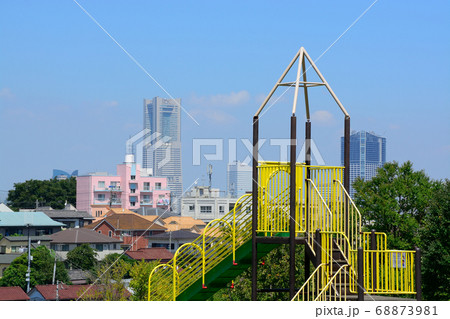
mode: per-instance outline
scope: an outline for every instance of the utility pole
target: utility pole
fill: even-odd
[[[27,289],[27,294],[30,290],[30,276],[31,270],[30,266],[31,262],[31,254],[30,250],[31,246],[30,229],[30,224],[26,224],[28,232],[28,266],[26,275]]]

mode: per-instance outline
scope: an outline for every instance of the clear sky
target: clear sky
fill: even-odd
[[[49,179],[54,168],[85,173],[95,171],[115,172],[115,165],[124,161],[126,139],[143,129],[143,99],[156,96],[181,98],[185,111],[182,116],[183,176],[185,188],[198,178],[200,183],[207,183],[206,172],[208,163],[213,164],[213,186],[225,188],[230,139],[237,139],[237,159],[242,161],[249,154],[242,139],[251,139],[251,120],[262,101],[300,47],[304,47],[317,65],[351,116],[353,129],[372,131],[387,138],[387,161],[413,161],[415,169],[423,169],[432,179],[450,178],[450,6],[448,1],[234,1],[82,1],[0,1],[0,200],[16,183],[31,179]],[[316,88],[310,97],[314,140],[326,165],[340,164],[340,137],[343,131],[343,116],[323,88]],[[261,135],[265,138],[287,138],[292,94],[288,91],[261,119]],[[208,161],[203,158],[199,166],[193,165],[192,143],[197,138],[223,139],[224,147],[223,161]],[[280,160],[279,147],[266,142],[263,151],[264,160]],[[298,111],[300,140],[303,136],[304,107],[299,103]],[[203,148],[204,153],[212,152],[211,148]],[[105,29],[99,27],[86,12]],[[354,23],[371,5],[370,9]],[[307,74],[313,79],[312,70]]]

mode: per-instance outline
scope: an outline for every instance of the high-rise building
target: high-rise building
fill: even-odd
[[[166,177],[172,197],[171,202],[173,210],[178,212],[180,207],[180,199],[183,191],[182,184],[181,140],[181,99],[168,99],[157,97],[151,99],[144,99],[144,129],[150,129],[151,139],[150,145],[144,144],[143,157],[142,163],[144,169],[152,169],[154,176]]]
[[[228,164],[227,169],[227,192],[229,196],[234,197],[239,197],[243,195],[247,192],[252,191],[252,167],[244,163],[237,161],[232,162],[234,163]]]
[[[383,166],[386,161],[386,138],[379,136],[372,132],[361,131],[353,132],[350,137],[350,195],[353,196],[355,192],[352,185],[358,176],[365,180],[371,180],[377,173],[377,169]],[[344,165],[344,137],[341,137],[341,165]]]

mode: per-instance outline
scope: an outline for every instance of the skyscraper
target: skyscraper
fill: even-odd
[[[352,185],[358,176],[365,180],[371,180],[377,173],[377,169],[383,166],[386,161],[386,138],[379,136],[372,132],[361,131],[353,132],[350,137],[350,195],[353,196],[355,192]],[[341,137],[341,166],[344,162],[344,137]]]
[[[166,177],[168,182],[168,186],[171,191],[172,197],[172,206],[175,211],[179,211],[179,200],[182,194],[182,174],[181,151],[181,99],[168,99],[157,97],[151,99],[144,99],[144,129],[150,129],[151,139],[150,147],[144,145],[143,153],[143,168],[152,169],[154,176]]]
[[[247,192],[252,190],[252,167],[246,164],[236,161],[227,165],[227,193],[232,197],[239,197],[243,195]]]

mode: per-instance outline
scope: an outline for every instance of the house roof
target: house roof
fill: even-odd
[[[28,236],[5,236],[4,239],[9,241],[12,242],[19,242],[28,241]],[[43,236],[30,236],[30,240],[31,242],[44,241],[51,241],[51,237],[46,235],[41,235]]]
[[[206,226],[205,222],[201,220],[195,219],[193,217],[183,216],[172,216],[167,218],[163,219],[164,225],[167,229],[167,231],[188,230],[190,230],[195,229],[196,231]]]
[[[11,264],[14,260],[15,259],[21,255],[22,254],[16,254],[10,253],[12,254],[0,254],[0,264]]]
[[[97,232],[91,229],[83,228],[70,228],[65,230],[55,233],[51,235],[52,243],[78,244],[89,243],[121,243],[122,241],[118,239],[97,233]]]
[[[93,216],[86,211],[66,210],[45,210],[47,211],[43,211],[48,217],[53,218],[63,219],[67,218],[67,219],[71,218],[71,219],[75,218],[82,219],[86,219],[93,220],[94,218]]]
[[[57,222],[48,217],[47,215],[42,212],[0,212],[0,227],[24,227],[29,224],[33,227],[60,227],[65,226],[63,223]]]
[[[21,288],[17,286],[13,286],[15,287],[0,287],[0,301],[26,301],[30,299],[28,295]]]
[[[3,203],[0,203],[0,212],[13,212],[13,210],[11,210],[8,206]]]
[[[167,232],[163,233],[154,235],[149,238],[150,242],[153,239],[167,239],[171,238],[172,240],[189,239],[196,239],[200,234],[185,230],[177,230],[179,231]]]
[[[160,225],[156,221],[147,219],[148,216],[140,216],[139,214],[131,212],[129,213],[124,212],[120,213],[108,212],[107,216],[89,225],[85,226],[85,228],[96,229],[101,223],[106,222],[113,228],[117,230],[166,230],[166,228]]]
[[[60,284],[58,288],[58,300],[74,300],[78,299],[83,292],[91,286],[89,285],[72,285]],[[37,285],[27,294],[30,295],[34,292],[37,291],[42,295],[45,300],[56,300],[56,295],[57,285]],[[97,288],[96,286],[92,286],[87,293],[91,292],[95,292]]]
[[[169,260],[173,258],[173,253],[172,253],[165,248],[163,247],[158,247],[156,248],[143,248],[139,249],[136,251],[127,251],[125,254],[131,258],[135,260],[144,260],[148,261],[153,260]]]
[[[173,216],[179,216],[179,214],[168,210],[157,207],[140,207],[140,208],[133,210],[143,216],[162,216],[166,217]]]

